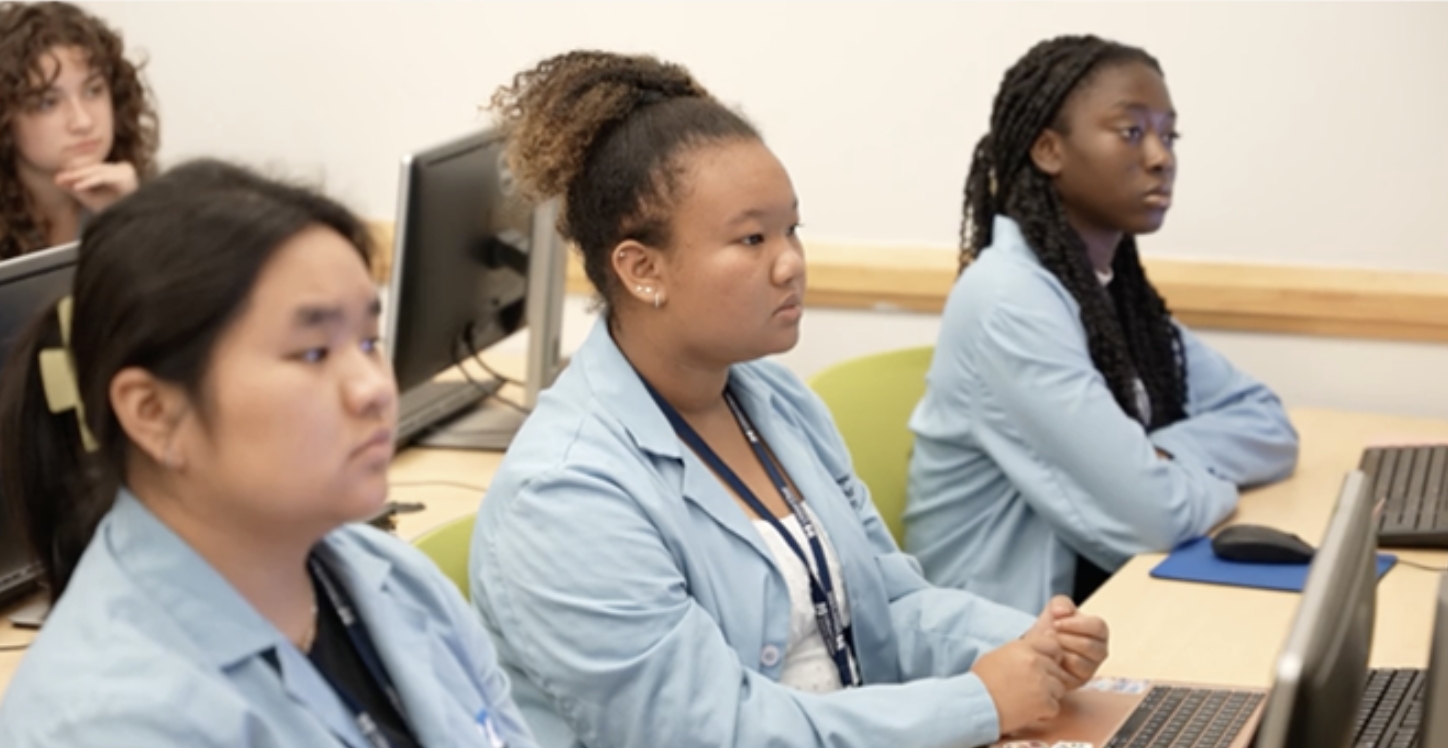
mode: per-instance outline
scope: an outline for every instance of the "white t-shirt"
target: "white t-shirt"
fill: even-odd
[[[781,571],[787,584],[791,605],[790,632],[779,681],[783,684],[803,691],[821,693],[839,690],[843,687],[834,661],[819,632],[810,592],[809,573],[815,571],[815,561],[808,542],[796,516],[792,515],[780,518],[780,523],[791,535],[809,559],[809,571],[780,535],[765,519],[755,519],[754,524],[772,553],[776,565]],[[850,617],[839,561],[823,527],[808,506],[802,506],[803,511],[808,512],[823,546],[833,585],[833,595],[844,626],[849,626]]]

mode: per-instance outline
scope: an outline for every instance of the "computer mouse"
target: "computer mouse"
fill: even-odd
[[[1315,549],[1296,535],[1262,525],[1238,524],[1226,527],[1213,537],[1211,543],[1214,554],[1223,560],[1258,563],[1303,564],[1310,562]]]

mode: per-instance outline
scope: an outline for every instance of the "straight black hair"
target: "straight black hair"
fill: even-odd
[[[137,366],[189,393],[198,408],[205,406],[201,394],[215,342],[243,310],[258,276],[278,248],[308,227],[323,226],[337,231],[355,247],[363,263],[370,261],[370,238],[362,222],[341,205],[313,191],[268,179],[235,165],[201,159],[173,168],[96,217],[83,236],[73,288],[73,315],[70,344],[86,424],[97,445],[95,452],[84,451],[75,412],[52,413],[48,408],[38,362],[39,351],[63,346],[54,304],[38,316],[11,349],[0,379],[0,494],[13,511],[43,569],[53,599],[61,595],[96,528],[124,482],[130,441],[112,410],[108,389],[117,372]]]

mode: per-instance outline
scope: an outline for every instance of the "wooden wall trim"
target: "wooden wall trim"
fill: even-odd
[[[1177,317],[1194,328],[1427,342],[1448,342],[1448,274],[1354,268],[1192,260],[1156,257],[1147,259],[1147,272]],[[956,276],[956,252],[942,249],[897,247],[888,248],[811,244],[807,250],[809,281],[806,304],[817,307],[903,310],[939,313]],[[391,222],[372,223],[380,250],[373,270],[379,282],[389,277],[391,248]],[[568,287],[569,293],[592,294],[576,254],[569,254]]]

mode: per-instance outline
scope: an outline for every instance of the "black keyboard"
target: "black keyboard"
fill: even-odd
[[[1448,461],[1448,445],[1371,447],[1363,452],[1360,468],[1370,480],[1374,501],[1382,501],[1378,532],[1378,544],[1385,547],[1448,548]]]
[[[1423,669],[1373,669],[1370,674],[1354,727],[1354,748],[1415,748],[1419,743],[1419,730],[1422,717],[1422,699],[1426,677]]]
[[[1264,693],[1252,691],[1155,686],[1151,690],[1105,746],[1107,748],[1226,748],[1242,731],[1247,721],[1264,697]]]
[[[429,429],[444,422],[497,392],[503,384],[499,379],[472,382],[429,381],[402,394],[400,398],[398,420],[394,442],[399,447],[404,446],[420,436]]]

